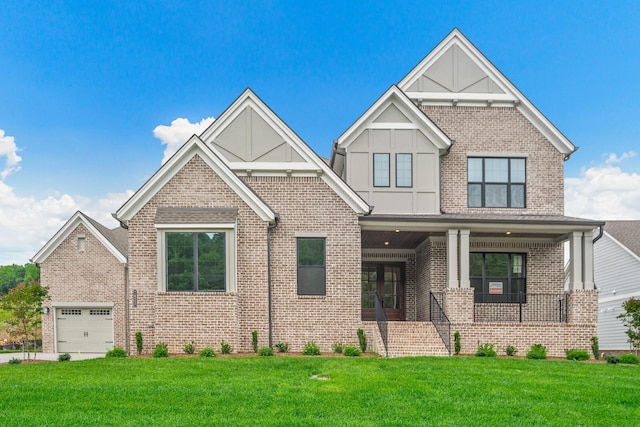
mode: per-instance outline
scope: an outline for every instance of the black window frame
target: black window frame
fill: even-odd
[[[373,163],[373,187],[380,188],[387,188],[391,187],[391,175],[390,171],[391,167],[391,160],[390,153],[373,153],[372,161]],[[386,185],[376,185],[376,156],[386,156],[387,160],[387,181]]]
[[[297,275],[296,279],[297,287],[297,295],[302,296],[326,296],[326,237],[296,237],[296,251]],[[314,240],[322,241],[322,264],[301,264],[301,258],[300,243],[303,241],[309,241]],[[302,281],[304,277],[309,278],[309,273],[315,270],[321,270],[312,275],[319,274],[322,279],[321,283],[311,284]]]
[[[168,231],[164,233],[165,247],[164,259],[165,267],[165,288],[167,292],[226,292],[229,284],[227,279],[229,264],[227,245],[228,233],[224,231],[187,231],[176,230],[172,231]],[[222,247],[222,257],[223,261],[222,268],[222,289],[199,289],[200,283],[199,245],[198,238],[198,234],[219,234],[223,236]],[[170,264],[169,235],[176,234],[191,235],[192,239],[193,249],[192,260],[193,288],[189,289],[172,289],[170,283]]]
[[[469,257],[469,277],[472,289],[474,289],[474,303],[497,303],[501,304],[510,303],[526,303],[527,287],[527,253],[515,252],[470,252]],[[507,277],[499,276],[489,276],[487,272],[487,255],[508,255],[508,264]],[[492,294],[489,290],[491,280],[496,281],[506,281],[507,291],[500,294]],[[482,255],[482,276],[472,275],[472,267],[473,261],[471,257],[475,255]],[[521,277],[514,277],[513,268],[513,256],[522,256]]]
[[[467,157],[467,208],[474,208],[501,209],[526,209],[527,205],[527,161],[526,157],[474,157]],[[507,160],[508,167],[507,172],[508,177],[506,182],[486,182],[486,160],[493,159]],[[506,186],[506,206],[487,206],[486,193],[486,187],[493,186],[502,185]],[[472,159],[478,159],[482,160],[482,181],[472,181],[469,176],[470,172],[469,163]],[[522,160],[524,163],[524,182],[512,182],[512,160]],[[512,190],[516,187],[522,187],[522,206],[512,206]],[[471,186],[480,186],[480,206],[471,205]]]
[[[396,153],[395,156],[395,173],[396,187],[399,188],[412,188],[413,186],[413,154],[411,153]],[[399,185],[398,182],[398,156],[409,156],[410,160],[410,181],[409,185]]]

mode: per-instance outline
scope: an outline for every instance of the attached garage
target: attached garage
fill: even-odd
[[[57,352],[62,353],[75,353],[79,352],[96,353],[103,353],[112,348],[114,344],[113,321],[113,311],[112,307],[66,307],[62,308],[56,308],[56,330]]]

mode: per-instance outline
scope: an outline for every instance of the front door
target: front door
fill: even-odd
[[[377,295],[383,307],[387,320],[392,321],[400,321],[405,320],[404,313],[404,295],[405,267],[404,263],[367,263],[362,264],[361,284],[362,282],[362,301],[361,305],[362,313],[362,320],[375,320],[375,296]]]

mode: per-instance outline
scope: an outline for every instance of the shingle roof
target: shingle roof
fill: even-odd
[[[128,230],[121,227],[118,227],[113,229],[109,229],[87,215],[83,214],[86,219],[118,250],[126,257],[128,257]]]
[[[618,241],[625,246],[631,251],[638,256],[640,256],[640,221],[636,220],[637,221],[628,220],[630,221],[607,221],[604,228],[604,231],[609,234]]]
[[[231,223],[235,222],[238,214],[238,210],[234,208],[187,208],[165,207],[158,207],[156,213],[155,220],[155,224],[210,224]]]
[[[429,215],[402,215],[384,214],[376,215],[375,213],[369,216],[360,218],[363,221],[390,220],[419,221],[446,222],[458,222],[462,223],[469,222],[502,223],[552,224],[581,225],[591,225],[595,227],[603,225],[602,221],[572,217],[561,215],[531,215],[487,214],[451,214]]]

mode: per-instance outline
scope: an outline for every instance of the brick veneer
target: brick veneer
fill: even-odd
[[[42,306],[51,308],[50,313],[43,315],[42,325],[43,343],[43,351],[52,353],[55,349],[54,336],[54,323],[55,311],[52,306],[60,302],[78,302],[78,307],[82,307],[83,302],[96,302],[113,303],[113,315],[114,345],[124,347],[126,343],[125,330],[125,265],[119,262],[114,256],[83,224],[79,224],[69,235],[41,264],[41,281],[42,285],[49,288],[49,298]],[[78,235],[84,235],[86,249],[82,252],[78,250]]]

